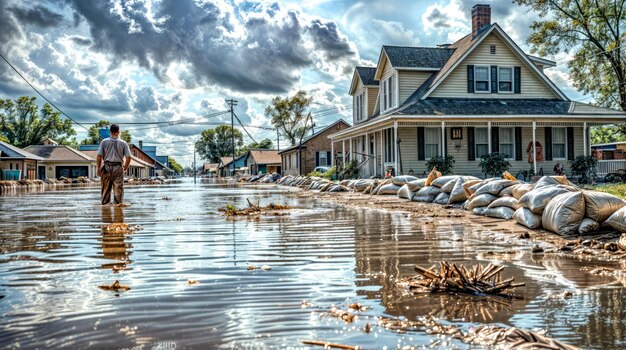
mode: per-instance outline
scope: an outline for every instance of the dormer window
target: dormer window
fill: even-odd
[[[513,67],[498,67],[498,92],[513,92]]]
[[[475,92],[489,92],[490,90],[489,70],[489,66],[475,66],[474,70],[475,76]]]
[[[386,79],[381,82],[380,100],[381,110],[383,112],[392,108],[397,106],[396,105],[397,100],[396,95],[397,91],[396,90],[396,74],[390,76]]]
[[[364,94],[362,93],[360,94],[355,96],[354,107],[354,112],[356,120],[356,121],[360,121],[364,119],[365,114],[364,101]]]

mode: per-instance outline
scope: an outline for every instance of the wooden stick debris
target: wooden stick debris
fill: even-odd
[[[322,341],[308,340],[303,340],[302,342],[303,344],[312,345],[322,346],[326,348],[334,348],[350,350],[357,350],[361,348],[357,346],[346,345],[342,344],[332,343]]]

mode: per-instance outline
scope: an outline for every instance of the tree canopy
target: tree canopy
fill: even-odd
[[[88,134],[87,138],[81,141],[81,145],[91,145],[100,144],[99,129],[104,128],[108,128],[112,123],[106,120],[101,120],[89,128]],[[132,140],[132,137],[129,131],[121,129],[120,135],[119,137],[123,140],[130,144]]]
[[[273,126],[290,142],[292,146],[301,140],[313,127],[313,122],[310,111],[306,112],[313,100],[312,97],[307,97],[307,92],[300,90],[294,96],[285,98],[277,97],[273,98],[270,105],[265,108],[265,115],[270,118]]]
[[[626,138],[620,131],[617,127],[613,125],[608,125],[610,126],[605,126],[595,127],[591,129],[591,144],[599,144],[617,142],[626,140]]]
[[[569,52],[574,57],[568,64],[571,79],[578,90],[586,94],[591,94],[599,105],[626,110],[626,64],[623,45],[626,20],[625,2],[621,0],[598,0],[594,1],[576,0],[514,0],[515,3],[528,6],[539,14],[540,20],[533,23],[531,27],[533,32],[527,40],[531,47],[531,52],[546,55],[556,54],[560,52]]]
[[[170,157],[169,160],[169,166],[174,172],[178,174],[182,174],[183,170],[183,168],[174,158]]]
[[[239,149],[239,151],[237,155],[241,155],[246,153],[250,150],[255,149],[272,149],[273,147],[273,141],[267,138],[257,142],[252,142],[247,145],[246,145]]]
[[[63,120],[59,111],[54,111],[50,105],[46,103],[42,108],[38,110],[35,97],[23,96],[14,101],[7,99],[0,99],[0,136],[16,147],[23,148],[32,145],[42,144],[45,139],[50,138],[61,144],[69,144],[75,140],[69,138],[76,134],[71,121],[67,119]]]
[[[231,134],[232,128],[228,125],[221,125],[213,129],[208,129],[203,131],[200,139],[195,143],[196,150],[202,158],[210,162],[215,163],[219,162],[221,157],[232,155],[232,141]],[[243,137],[241,131],[234,129],[235,139],[235,154],[243,145]]]

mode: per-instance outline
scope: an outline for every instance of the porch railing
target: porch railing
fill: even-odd
[[[597,164],[596,172],[597,176],[604,176],[609,173],[613,173],[621,169],[626,169],[626,160],[599,160]]]

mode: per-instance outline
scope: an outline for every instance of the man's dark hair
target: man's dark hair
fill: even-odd
[[[114,124],[113,123],[110,127],[110,132],[115,133],[119,132],[120,129],[119,126],[120,125]]]

